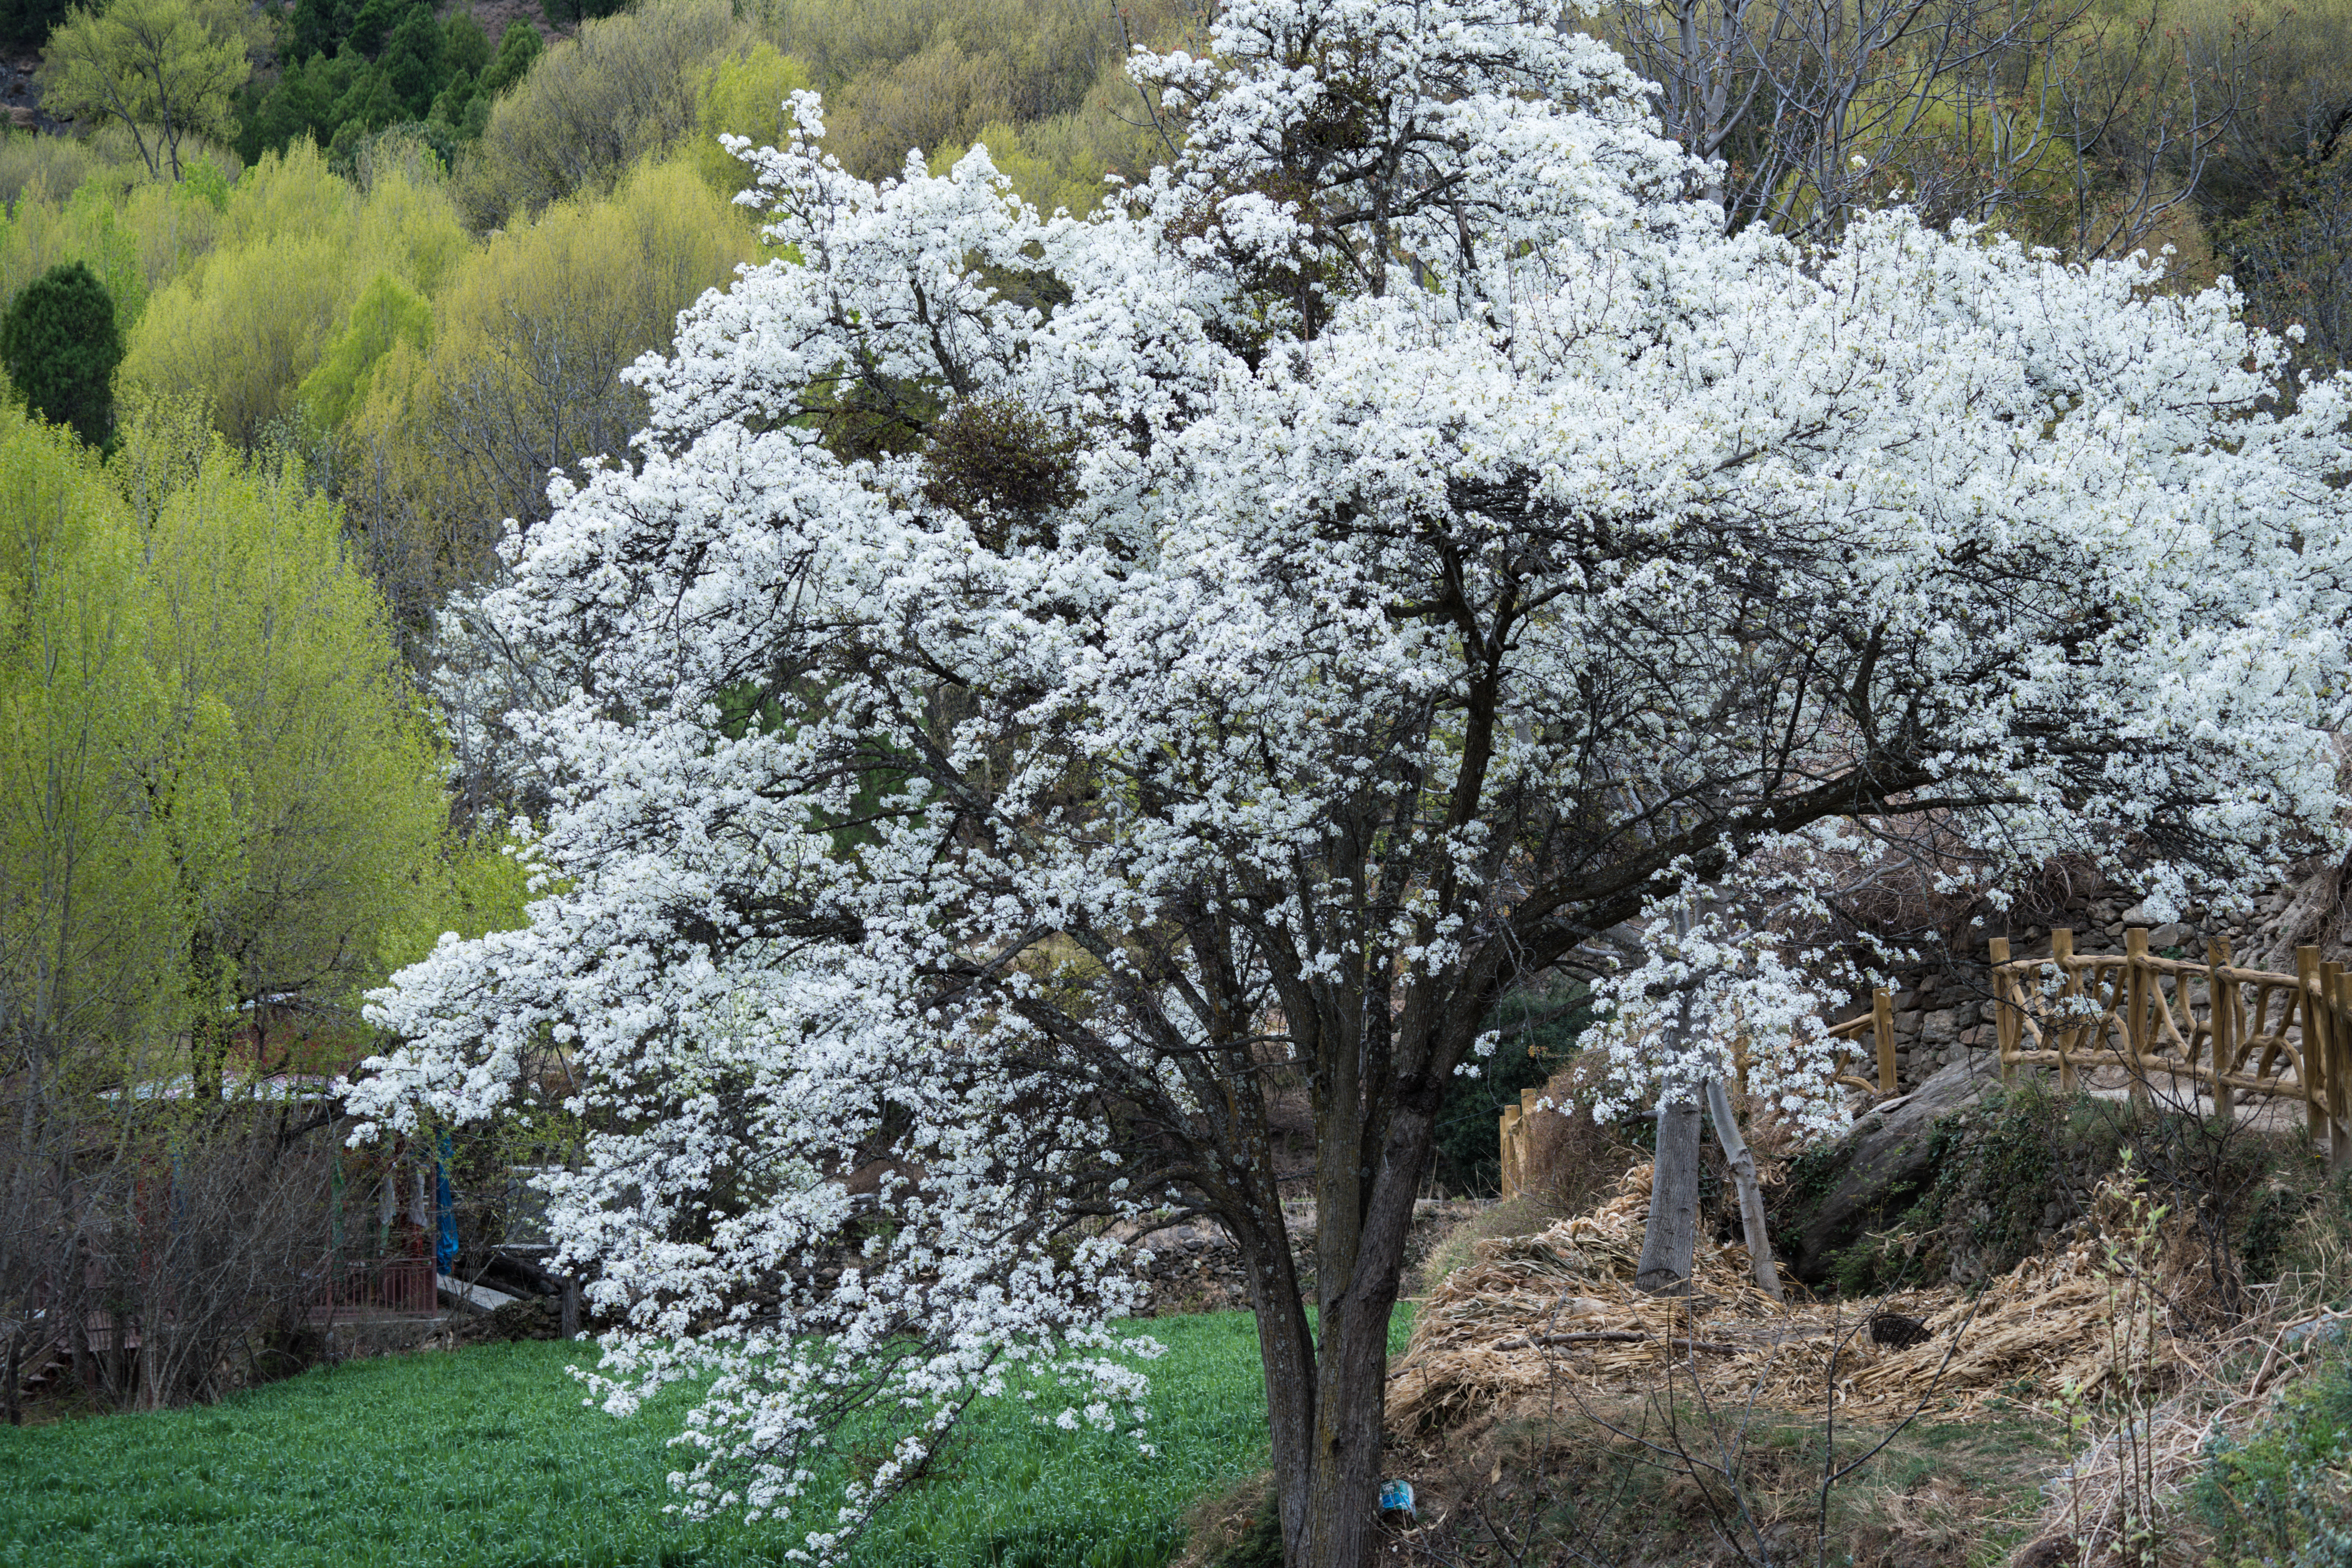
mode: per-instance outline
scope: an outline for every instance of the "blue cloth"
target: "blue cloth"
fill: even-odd
[[[448,1165],[453,1154],[451,1139],[445,1132],[440,1139],[438,1160],[436,1164],[436,1258],[438,1271],[446,1274],[454,1270],[459,1249],[454,1210],[454,1193],[448,1175]]]

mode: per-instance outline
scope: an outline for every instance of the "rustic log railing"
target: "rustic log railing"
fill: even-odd
[[[2210,943],[2205,963],[2151,955],[2144,928],[2125,932],[2126,951],[2119,954],[2076,954],[2071,930],[2053,930],[2048,959],[2011,959],[2006,938],[1989,943],[2002,1078],[2012,1081],[2019,1068],[2057,1067],[2061,1089],[2074,1089],[2084,1071],[2111,1067],[2126,1070],[2134,1098],[2144,1098],[2155,1075],[2190,1081],[2210,1093],[2216,1115],[2230,1120],[2242,1095],[2301,1100],[2313,1141],[2327,1142],[2332,1169],[2352,1169],[2352,978],[2339,963],[2319,962],[2317,948],[2298,947],[2294,974],[2237,968],[2226,942]]]
[[[1836,1081],[1883,1096],[1895,1093],[1897,1080],[1895,1039],[1892,996],[1884,988],[1874,991],[1872,1011],[1830,1027],[1825,1033],[1833,1039],[1858,1043],[1866,1034],[1874,1047],[1876,1082],[1841,1070]],[[1746,1089],[1744,1063],[1741,1088]]]

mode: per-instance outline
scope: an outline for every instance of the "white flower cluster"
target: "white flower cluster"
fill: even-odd
[[[784,148],[746,149],[788,254],[686,314],[674,355],[635,368],[653,411],[632,459],[555,485],[555,515],[513,546],[513,579],[469,607],[470,637],[573,684],[505,718],[556,802],[536,849],[551,876],[526,929],[444,943],[373,1003],[399,1043],[352,1091],[382,1124],[497,1116],[548,1039],[578,1064],[587,1157],[551,1194],[564,1252],[618,1320],[594,1386],[616,1412],[671,1380],[710,1374],[687,1432],[686,1507],[793,1516],[824,1559],[917,1468],[969,1402],[1034,1377],[1068,1382],[1070,1422],[1141,1434],[1142,1379],[1105,1328],[1136,1299],[1111,1222],[1169,1204],[1223,1215],[1267,1292],[1289,1278],[1260,1085],[1288,1071],[1362,1140],[1366,1213],[1409,1212],[1436,1105],[1503,987],[1619,923],[1688,901],[1693,932],[1610,984],[1629,1082],[1716,1069],[1729,1031],[1750,1038],[1759,1085],[1803,1115],[1827,1089],[1795,929],[1811,832],[1921,813],[2003,863],[2116,847],[2205,879],[2245,879],[2340,806],[2325,733],[2345,689],[2346,399],[2335,382],[2279,397],[2280,348],[2241,325],[2231,291],[2163,295],[2136,265],[2071,267],[1980,232],[1932,233],[1895,211],[1803,253],[1687,197],[1698,174],[1645,122],[1623,66],[1541,0],[1234,0],[1218,11],[1208,58],[1138,58],[1188,153],[1087,220],[1025,209],[977,147],[947,174],[866,184],[822,156],[814,100]],[[817,1507],[830,1433],[852,1421],[898,1423],[892,1456]],[[1690,1002],[1687,1061],[1644,1051],[1675,997]]]

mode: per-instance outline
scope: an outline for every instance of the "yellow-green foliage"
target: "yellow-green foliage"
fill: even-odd
[[[1062,209],[1082,216],[1100,202],[1108,189],[1106,178],[1114,174],[1132,181],[1150,168],[1155,151],[1164,154],[1148,125],[1136,126],[1111,115],[1065,114],[1022,127],[998,122],[984,125],[973,140],[987,146],[992,163],[1008,177],[1019,196],[1046,216]],[[929,161],[933,172],[944,174],[966,149],[951,146],[934,153]]]
[[[15,202],[13,213],[0,220],[0,290],[10,294],[55,265],[82,260],[106,285],[116,304],[119,320],[127,325],[138,317],[150,293],[212,247],[219,220],[211,184],[142,180],[126,184],[100,175],[59,197],[36,174],[34,184]]]
[[[1053,171],[1032,170],[1030,183],[1046,193],[1085,186],[1084,200],[1049,202],[1081,209],[1093,202],[1100,172],[1114,168],[1139,174],[1139,140],[1122,121],[1141,119],[1139,102],[1123,73],[1129,31],[1137,43],[1171,41],[1187,16],[1181,5],[1160,0],[1118,12],[1073,0],[772,0],[756,14],[761,29],[786,53],[807,62],[827,99],[827,150],[855,172],[874,178],[897,173],[912,149],[934,158],[945,148],[961,153],[990,125],[1019,126],[1024,137],[1043,122],[1070,117],[1041,156]]]
[[[382,974],[384,936],[400,921],[446,822],[436,751],[422,708],[396,673],[381,595],[344,555],[337,509],[296,472],[273,470],[215,443],[200,458],[190,479],[165,495],[147,540],[143,567],[147,660],[165,679],[177,710],[223,716],[210,755],[187,775],[219,797],[219,845],[206,858],[212,873],[191,892],[199,927],[208,931],[235,994],[350,989]]]
[[[226,139],[233,127],[235,94],[251,74],[248,31],[254,21],[239,0],[105,0],[104,5],[73,9],[48,37],[41,68],[45,107],[60,117],[121,126],[151,174],[180,176],[184,146],[191,138]]]
[[[690,158],[697,171],[713,190],[729,198],[756,184],[747,164],[723,149],[717,138],[723,133],[748,137],[755,146],[781,146],[790,134],[784,106],[792,92],[810,89],[814,80],[803,63],[781,54],[772,43],[761,42],[744,54],[719,60],[708,73],[699,101]]]
[[[278,992],[341,1001],[382,973],[388,932],[409,923],[444,821],[438,753],[422,711],[396,677],[379,595],[344,556],[336,510],[298,474],[265,469],[217,443],[198,421],[162,410],[128,431],[124,462],[107,471],[59,434],[0,410],[0,1005],[40,1037],[20,1041],[53,1058],[100,1047],[115,1053],[164,1046],[219,1002]]]
[[[439,859],[420,880],[416,895],[400,922],[387,930],[385,952],[388,967],[394,968],[424,959],[446,932],[470,939],[493,931],[518,929],[527,923],[527,906],[532,897],[524,842],[514,834],[485,830],[467,837],[450,837]]]
[[[0,201],[12,205],[29,192],[70,193],[93,177],[111,176],[125,184],[137,177],[132,166],[97,139],[40,134],[32,131],[0,130]]]
[[[241,167],[233,153],[215,148],[190,153],[182,179],[154,178],[126,150],[127,139],[109,128],[85,141],[62,137],[0,136],[0,196],[7,199],[8,210],[0,214],[0,297],[11,293],[54,265],[80,260],[106,283],[125,329],[134,322],[152,291],[194,264],[214,246]]]
[[[1106,67],[1122,70],[1127,50],[1121,18],[1140,43],[1172,37],[1187,14],[1182,6],[1160,0],[1115,11],[1088,0],[770,0],[753,12],[762,31],[785,52],[807,61],[828,93],[934,51],[953,50],[971,59],[988,61],[987,70],[1002,83],[1003,118],[1025,121],[1075,110],[1101,79]]]
[[[429,349],[394,343],[349,420],[350,468],[379,462],[410,528],[427,531],[431,553],[476,566],[504,518],[542,516],[548,471],[600,453],[620,454],[643,418],[643,398],[617,376],[643,353],[668,348],[677,313],[708,289],[727,284],[738,264],[758,258],[751,216],[712,190],[685,156],[637,169],[609,196],[555,203],[532,225],[508,229],[468,255],[434,301],[435,327]]]
[[[345,331],[299,387],[298,397],[316,426],[323,430],[341,424],[354,404],[364,397],[378,362],[398,343],[421,351],[431,342],[432,307],[421,293],[390,274],[380,275],[352,306]]]
[[[153,294],[128,341],[120,383],[127,402],[205,400],[222,434],[248,446],[290,408],[296,389],[345,330],[351,306],[372,280],[388,274],[429,295],[467,242],[445,195],[394,173],[364,192],[330,174],[315,146],[299,141],[282,157],[267,158],[238,184],[221,214],[215,244],[193,267]]]
[[[174,944],[184,934],[167,843],[146,833],[147,805],[138,767],[165,726],[163,685],[144,658],[136,584],[138,542],[89,454],[67,433],[0,408],[0,1001],[18,1021],[19,1061],[35,1070],[86,1042],[150,1036],[171,1020]]]
[[[494,105],[478,148],[463,166],[458,189],[469,219],[478,230],[511,225],[557,200],[604,192],[643,158],[664,154],[694,132],[709,68],[722,58],[750,50],[754,37],[735,17],[729,0],[646,0],[633,10],[584,25],[575,38],[551,46],[520,84]]]

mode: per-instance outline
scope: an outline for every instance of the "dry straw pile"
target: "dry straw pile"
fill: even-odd
[[[1613,1195],[1592,1212],[1558,1222],[1538,1236],[1477,1243],[1475,1261],[1449,1276],[1420,1308],[1409,1348],[1391,1375],[1391,1420],[1404,1433],[1429,1433],[1572,1384],[1580,1393],[1649,1392],[1671,1378],[1709,1399],[1819,1407],[1833,1382],[1840,1409],[1863,1417],[1896,1417],[1931,1397],[1944,1411],[1966,1413],[1998,1394],[2042,1402],[2071,1383],[2092,1397],[2127,1391],[2139,1397],[2160,1394],[2187,1373],[2189,1349],[2153,1307],[2152,1331],[2118,1338],[2113,1325],[2126,1294],[2095,1242],[2079,1243],[2058,1256],[2032,1259],[1975,1296],[1948,1286],[1858,1300],[1776,1302],[1754,1286],[1745,1248],[1701,1241],[1690,1297],[1649,1297],[1633,1287],[1651,1176],[1646,1164],[1629,1173]],[[1868,1323],[1882,1313],[1922,1321],[1928,1335],[1912,1346],[1875,1342]]]

